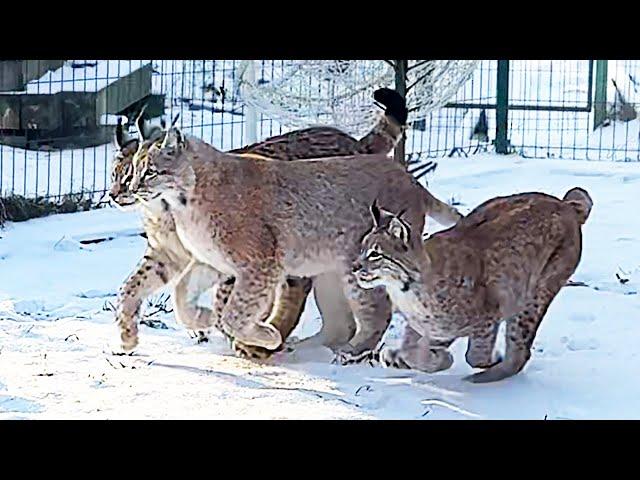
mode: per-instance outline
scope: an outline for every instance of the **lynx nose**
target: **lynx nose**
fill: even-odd
[[[352,268],[352,273],[356,273],[360,270],[362,269],[362,265],[361,265],[360,261],[355,261]]]

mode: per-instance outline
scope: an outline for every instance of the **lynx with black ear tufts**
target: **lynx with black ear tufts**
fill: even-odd
[[[475,383],[495,382],[514,375],[521,371],[531,358],[531,350],[538,328],[551,303],[577,268],[582,252],[582,226],[588,217],[592,204],[590,195],[580,187],[568,191],[563,200],[541,193],[526,193],[494,198],[479,206],[449,230],[436,233],[422,243],[410,245],[404,242],[408,223],[391,214],[387,228],[375,228],[361,241],[361,253],[353,270],[358,285],[366,289],[384,287],[396,308],[405,316],[407,322],[401,348],[385,348],[380,351],[380,361],[387,366],[416,369],[431,373],[449,368],[454,361],[448,347],[459,337],[469,337],[466,360],[471,367],[485,369],[466,378]],[[494,355],[499,326],[503,321],[506,326],[506,345],[504,357]],[[381,209],[384,223],[388,212]]]
[[[290,168],[299,169],[308,164],[296,160],[320,158],[325,169],[332,173],[329,177],[335,179],[334,169],[343,170],[344,157],[355,156],[347,161],[363,162],[361,155],[388,154],[401,137],[403,129],[388,111],[365,138],[358,140],[332,127],[315,127],[291,132],[231,152],[235,154],[249,154],[260,157],[260,164],[249,168],[261,177],[264,168],[271,170],[273,162],[264,162],[264,157],[286,163],[277,174],[283,177]],[[145,230],[150,240],[148,257],[127,281],[119,298],[119,322],[129,349],[136,343],[136,332],[128,331],[135,323],[142,301],[157,282],[167,283],[190,262],[191,252],[186,251],[178,236],[173,211],[159,210],[145,214]],[[425,210],[448,224],[460,217],[453,208],[439,201],[421,189],[417,191],[402,179],[406,178],[386,156],[377,160],[374,175],[357,187],[350,183],[346,188],[350,196],[354,188],[357,192],[357,223],[331,227],[321,226],[321,231],[327,232],[328,228],[339,228],[344,235],[357,237],[371,226],[371,217],[367,211],[377,194],[385,205],[401,207],[412,205],[406,213],[414,231],[422,230]],[[192,191],[187,187],[199,179],[184,168],[180,164],[195,162],[194,156],[205,157],[224,155],[196,137],[180,138],[184,150],[189,150],[188,155],[178,155],[176,151],[158,151],[166,137],[165,146],[174,144],[174,138],[169,139],[166,131],[176,125],[178,117],[169,126],[170,116],[166,116],[166,128],[157,127],[158,135],[151,135],[135,153],[135,175],[129,175],[130,169],[119,168],[113,181],[122,190],[134,193],[145,201],[152,200],[154,192],[150,189],[169,179],[174,188],[178,182],[184,191]],[[350,261],[342,265],[347,284],[340,282],[340,272],[330,272],[313,279],[313,287],[320,310],[325,321],[321,330],[309,343],[320,342],[335,349],[341,348],[348,343],[354,348],[361,349],[375,342],[375,336],[384,330],[373,325],[358,329],[351,305],[344,297],[344,287],[353,291]],[[311,280],[297,278],[286,274],[288,293],[283,293],[273,304],[274,308],[270,323],[280,331],[282,338],[286,338],[298,322],[308,294],[311,289]],[[249,276],[244,271],[241,277],[217,289],[215,313],[211,317],[211,325],[221,325],[223,308],[230,299],[231,286],[235,292],[236,284],[245,285]],[[378,298],[357,307],[359,322],[367,324],[367,318],[384,320],[385,314],[379,313],[386,309],[384,298]],[[241,209],[232,213],[237,231],[243,231],[245,220],[250,228],[249,243],[243,240],[242,248],[255,243],[255,239],[264,237],[253,230],[256,219],[245,211],[246,203]],[[243,344],[236,338],[234,346],[245,352],[251,349],[252,355],[269,356],[274,350],[258,346]],[[308,172],[292,179],[296,188],[313,189],[315,185],[307,185]],[[241,188],[247,175],[232,171],[229,178]],[[274,226],[276,235],[282,229],[300,231],[300,226],[274,225],[270,222],[267,227]],[[229,185],[224,185],[225,192],[216,198],[216,202],[230,202]],[[394,181],[402,185],[386,203],[387,192]],[[175,195],[177,210],[181,212],[194,207],[190,202],[183,206]],[[239,157],[228,161],[254,164],[258,159]],[[253,258],[270,254],[264,250],[267,244],[259,245]],[[133,162],[134,152],[118,162],[121,167]],[[309,199],[296,197],[293,208],[301,208]],[[165,258],[177,259],[178,263],[175,273]],[[355,178],[370,177],[355,166]],[[180,289],[176,288],[176,306],[185,304],[180,301]],[[157,158],[166,154],[166,160],[158,169]],[[248,199],[255,196],[245,189],[239,191]],[[268,220],[273,216],[268,209],[262,212]],[[161,278],[150,276],[150,272],[161,271]],[[311,265],[323,264],[316,258],[311,258]],[[268,191],[272,192],[281,188],[270,184]],[[327,209],[335,208],[318,198]],[[203,326],[184,321],[199,330]],[[251,202],[250,209],[263,208]],[[380,212],[380,220],[386,219],[386,212]],[[236,252],[241,245],[237,245],[229,251]],[[143,176],[144,182],[137,182],[139,175]],[[325,162],[330,156],[336,162]],[[363,190],[371,192],[363,197]],[[271,233],[264,240],[270,242]],[[173,170],[173,179],[167,177]],[[158,214],[163,221],[157,222]],[[359,249],[358,237],[355,247]],[[326,238],[335,238],[334,233]],[[178,137],[172,130],[170,135]],[[152,168],[145,168],[148,162]],[[387,173],[387,167],[393,171]]]

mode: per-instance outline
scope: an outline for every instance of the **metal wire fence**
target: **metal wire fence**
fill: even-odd
[[[181,128],[225,151],[245,144],[245,123],[247,110],[242,101],[237,82],[238,60],[66,60],[54,65],[23,66],[16,80],[7,68],[0,69],[0,196],[19,195],[32,198],[59,199],[69,194],[103,195],[109,184],[110,163],[114,152],[111,137],[116,120],[115,112],[122,112],[152,98],[157,100],[158,112],[173,116],[178,113]],[[448,105],[413,123],[407,133],[406,151],[411,161],[484,152],[517,153],[527,157],[617,161],[640,161],[638,120],[635,113],[640,106],[640,61],[558,61],[503,61],[487,60],[482,62]],[[257,139],[263,139],[288,130],[265,115],[257,114]],[[257,63],[256,76],[259,82],[269,82],[282,67],[283,61],[265,60]],[[484,134],[476,135],[481,115],[485,117]],[[500,68],[508,68],[508,79],[499,75]]]

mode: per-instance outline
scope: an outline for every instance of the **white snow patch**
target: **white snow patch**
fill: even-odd
[[[518,376],[494,384],[474,385],[461,380],[474,370],[463,360],[467,341],[460,338],[451,348],[456,361],[450,370],[431,375],[412,371],[376,368],[367,365],[343,366],[331,364],[332,352],[320,347],[280,353],[264,365],[234,357],[221,336],[214,336],[209,343],[198,345],[169,313],[157,316],[169,327],[163,330],[140,326],[140,344],[134,356],[117,356],[119,339],[112,312],[104,307],[143,254],[146,240],[132,233],[142,228],[138,214],[109,209],[54,216],[6,226],[0,237],[0,418],[195,418],[504,419],[639,419],[640,359],[636,343],[640,335],[640,301],[637,280],[640,269],[640,217],[632,212],[640,181],[640,164],[527,159],[488,155],[443,159],[428,187],[438,198],[458,198],[464,213],[491,197],[525,191],[541,191],[560,196],[575,185],[588,189],[595,204],[583,231],[583,258],[572,280],[588,285],[564,288],[552,303],[537,334],[530,362]],[[294,334],[304,338],[319,329],[319,316],[311,295],[300,326]],[[397,315],[384,341],[397,342],[402,330],[402,319]],[[100,237],[114,237],[81,250],[74,241]],[[64,237],[73,248],[62,251],[53,247]],[[631,279],[623,285],[615,275],[626,271]]]

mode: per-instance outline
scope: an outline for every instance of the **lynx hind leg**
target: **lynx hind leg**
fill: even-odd
[[[273,350],[279,347],[282,342],[282,337],[275,327],[262,321],[270,312],[280,280],[279,275],[274,274],[275,268],[260,268],[252,270],[256,273],[248,274],[236,278],[232,292],[223,310],[221,321],[222,331],[236,341],[246,344]]]
[[[486,383],[498,381],[512,376],[520,372],[531,357],[531,347],[540,324],[551,302],[561,288],[550,290],[544,288],[535,294],[532,300],[525,305],[524,309],[507,321],[506,328],[506,349],[504,359],[484,371],[470,375],[466,379],[473,383]]]
[[[215,284],[219,282],[221,275],[215,270],[207,265],[197,262],[192,261],[189,265],[181,274],[174,288],[173,300],[176,319],[186,327],[197,332],[200,342],[206,335],[206,331],[216,323],[215,312],[209,309],[197,306],[197,301],[200,295],[207,289],[212,288]]]
[[[478,368],[488,368],[500,362],[502,358],[493,356],[500,324],[498,320],[492,320],[483,323],[475,329],[469,337],[468,345],[465,357],[467,362],[471,367]]]
[[[298,278],[287,278],[286,282],[280,288],[275,302],[271,311],[269,323],[278,329],[284,341],[276,350],[271,350],[260,347],[248,345],[238,342],[234,342],[233,347],[234,351],[243,357],[263,360],[268,358],[276,352],[282,349],[285,341],[298,324],[306,303],[307,297],[312,287],[312,283],[310,279]]]
[[[356,332],[346,345],[339,347],[341,354],[360,356],[363,352],[375,349],[390,324],[392,315],[392,305],[384,287],[379,287],[372,289],[362,289],[357,283],[354,276],[350,272],[342,276],[343,289],[355,318]]]
[[[579,259],[579,249],[574,245],[570,244],[556,249],[548,259],[523,308],[520,312],[508,320],[506,326],[506,345],[505,358],[495,365],[481,372],[471,375],[466,379],[474,383],[485,383],[497,381],[510,377],[520,372],[531,357],[531,349],[535,336],[543,318],[547,311],[550,304],[575,270]]]
[[[138,344],[138,318],[143,301],[151,294],[166,285],[179,271],[178,267],[158,252],[151,250],[147,250],[142,260],[120,288],[116,308],[116,319],[120,332],[122,347],[125,351],[132,351]],[[186,263],[179,267],[186,267]]]
[[[356,325],[352,311],[341,284],[341,278],[337,272],[329,272],[314,277],[312,282],[315,302],[321,317],[322,325],[320,331],[314,335],[297,343],[298,347],[321,345],[326,346],[335,351],[339,346],[346,345],[356,332]]]
[[[235,277],[226,277],[217,284],[213,300],[213,305],[214,325],[218,330],[223,331],[222,324],[221,325],[222,314],[232,292],[235,282]]]
[[[513,376],[522,370],[529,359],[531,355],[530,349],[543,316],[549,304],[534,309],[534,304],[529,303],[522,311],[507,321],[506,332],[506,347],[505,358],[492,366],[481,372],[470,375],[465,379],[473,383],[486,383],[498,381]]]

